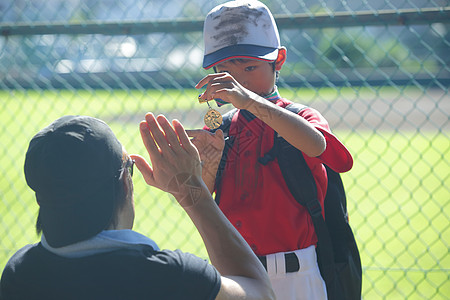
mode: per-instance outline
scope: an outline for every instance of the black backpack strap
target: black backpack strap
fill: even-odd
[[[215,200],[218,206],[220,202],[220,197],[219,188],[223,174],[225,170],[226,163],[228,154],[230,149],[232,148],[234,143],[235,137],[230,135],[230,129],[233,118],[237,111],[237,109],[234,109],[224,114],[221,126],[215,130],[211,130],[211,132],[215,132],[217,129],[221,129],[224,134],[225,144],[221,159],[218,168],[216,175],[215,182],[216,191]]]
[[[284,108],[286,109],[296,114],[297,114],[304,109],[308,108],[307,107],[307,106],[297,103],[290,103]]]
[[[334,259],[338,281],[337,283],[340,289],[336,288],[337,292],[345,294],[347,299],[352,300],[360,300],[362,287],[362,272],[361,259],[355,237],[349,223],[348,217],[346,196],[344,186],[340,174],[325,165],[328,177],[328,186],[327,193],[325,197],[325,220],[330,232],[331,241],[333,245]]]
[[[329,232],[322,214],[322,208],[318,200],[317,193],[317,188],[312,174],[301,152],[283,139],[280,142],[277,158],[283,177],[293,197],[302,205],[306,207],[312,219],[318,240],[317,254],[321,274],[326,284],[328,295],[335,295],[336,293],[331,290],[335,286],[337,286],[335,270],[333,248]]]

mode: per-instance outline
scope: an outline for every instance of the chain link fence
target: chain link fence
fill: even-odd
[[[288,48],[288,59],[281,72],[278,84],[282,96],[318,109],[328,120],[336,135],[348,146],[354,157],[354,168],[342,176],[348,195],[350,220],[360,248],[363,266],[363,299],[449,299],[450,291],[450,212],[450,93],[450,6],[447,0],[422,1],[416,0],[355,1],[265,0],[278,22],[282,44]],[[78,0],[7,0],[0,4],[0,226],[0,270],[14,252],[25,244],[38,241],[34,228],[37,209],[32,191],[26,185],[23,174],[23,160],[29,141],[36,132],[64,114],[84,114],[100,118],[108,123],[130,153],[145,153],[138,132],[138,123],[148,111],[179,119],[188,128],[199,128],[207,108],[196,101],[198,93],[193,87],[207,72],[201,69],[203,43],[202,34],[203,19],[209,10],[224,1],[191,0],[187,1],[111,0],[86,1]],[[134,178],[137,216],[135,229],[155,239],[162,248],[179,248],[207,258],[207,254],[195,229],[173,199],[145,185],[139,175]]]

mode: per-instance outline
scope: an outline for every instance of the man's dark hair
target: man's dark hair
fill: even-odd
[[[124,188],[124,182],[122,181],[126,180],[125,176],[122,176],[122,178],[118,179],[113,189],[117,192],[116,193],[115,197],[112,197],[113,201],[113,214],[110,221],[105,228],[105,229],[111,226],[115,226],[117,221],[117,214],[118,210],[124,206],[126,201],[126,192]],[[40,217],[40,211],[39,209],[35,227],[37,235],[41,235],[42,233],[42,223]]]
[[[58,119],[35,135],[30,142],[26,155],[24,167],[25,177],[28,185],[35,193],[39,208],[39,212],[36,224],[37,233],[43,233],[50,246],[58,248],[87,239],[94,236],[109,226],[115,218],[116,210],[124,200],[123,181],[119,179],[123,164],[123,147],[107,124],[100,120],[85,116],[65,116]]]

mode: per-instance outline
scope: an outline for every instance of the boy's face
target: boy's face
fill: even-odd
[[[276,75],[272,64],[266,61],[246,59],[230,60],[217,65],[216,68],[217,72],[226,72],[233,76],[242,86],[255,93],[261,96],[264,96],[272,92],[275,84]]]

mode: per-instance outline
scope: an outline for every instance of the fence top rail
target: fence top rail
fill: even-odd
[[[450,6],[446,7],[390,10],[345,12],[306,14],[274,15],[279,29],[294,29],[337,27],[372,26],[393,26],[398,25],[402,26],[439,23],[450,23]],[[43,23],[45,22],[22,23],[0,23],[0,32],[2,36],[25,35],[64,34],[72,35],[83,34],[130,35],[156,33],[183,33],[203,30],[204,18],[179,18],[168,20],[138,21],[90,21],[75,23],[57,22]]]

